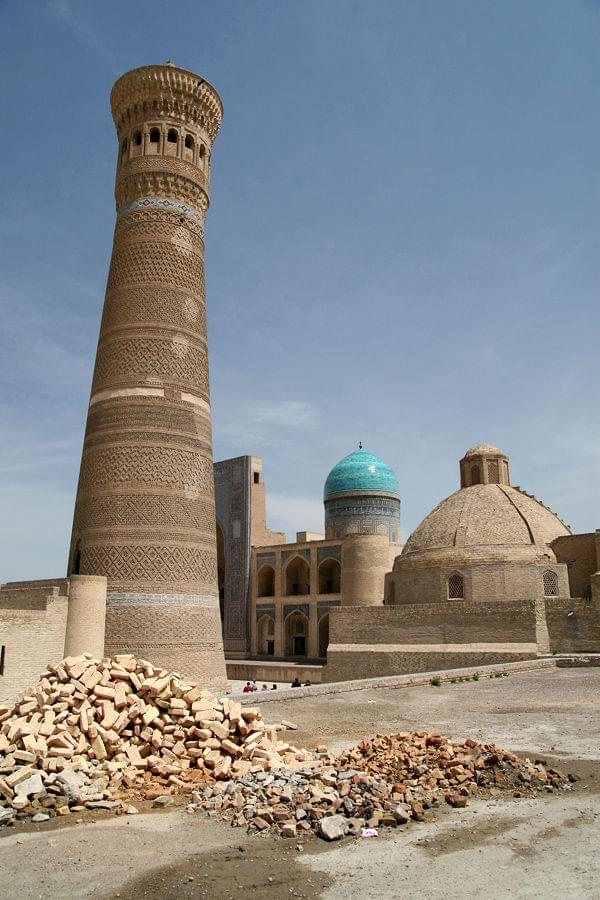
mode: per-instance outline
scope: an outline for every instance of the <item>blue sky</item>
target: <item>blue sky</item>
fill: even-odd
[[[0,580],[63,575],[114,221],[113,190],[116,144],[108,103],[110,88],[122,71],[169,58],[211,80],[222,96],[226,114],[214,151],[206,261],[215,458],[251,453],[263,457],[271,525],[289,532],[322,527],[322,485],[330,468],[361,441],[395,468],[402,488],[404,530],[407,535],[436,503],[458,487],[458,460],[470,445],[482,441],[498,444],[510,455],[513,481],[539,496],[580,532],[600,527],[600,440],[598,347],[600,259],[600,4],[587,0],[384,0],[370,4],[348,0],[116,2],[0,0],[4,134],[0,178]]]

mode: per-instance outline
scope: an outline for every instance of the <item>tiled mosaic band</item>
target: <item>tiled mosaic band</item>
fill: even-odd
[[[201,212],[178,201],[164,198],[139,198],[131,202],[123,205],[117,212],[118,218],[127,213],[141,209],[154,208],[158,208],[165,209],[186,215],[196,220],[199,224],[203,225],[204,221],[204,217]]]

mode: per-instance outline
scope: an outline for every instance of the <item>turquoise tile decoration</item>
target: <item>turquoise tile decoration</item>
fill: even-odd
[[[400,487],[397,479],[392,469],[377,456],[363,449],[359,449],[344,457],[330,472],[325,483],[324,492],[324,500],[340,493],[364,492],[385,493],[400,497]]]

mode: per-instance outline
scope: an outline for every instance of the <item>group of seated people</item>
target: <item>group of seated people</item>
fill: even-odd
[[[243,688],[243,693],[255,692],[259,690],[258,686],[254,680],[246,682]],[[261,691],[276,690],[278,686],[274,683],[270,689],[266,683],[263,683],[260,689]]]
[[[243,693],[250,693],[259,691],[256,681],[252,680],[253,681],[247,681],[242,690]],[[310,680],[308,680],[302,684],[296,676],[290,686],[294,688],[305,686],[311,686]],[[260,688],[260,691],[277,690],[277,684],[273,683],[271,688],[264,682]]]

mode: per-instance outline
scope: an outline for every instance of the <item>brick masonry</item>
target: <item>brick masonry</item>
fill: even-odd
[[[224,689],[226,676],[220,625],[208,359],[204,282],[204,221],[209,203],[210,156],[222,117],[222,104],[214,88],[199,76],[170,64],[133,69],[117,81],[111,94],[111,108],[119,140],[115,191],[117,217],[82,458],[69,557],[69,573],[108,577],[107,653],[119,649],[137,653],[186,676],[202,678],[207,688]],[[188,594],[187,607],[180,599]]]

